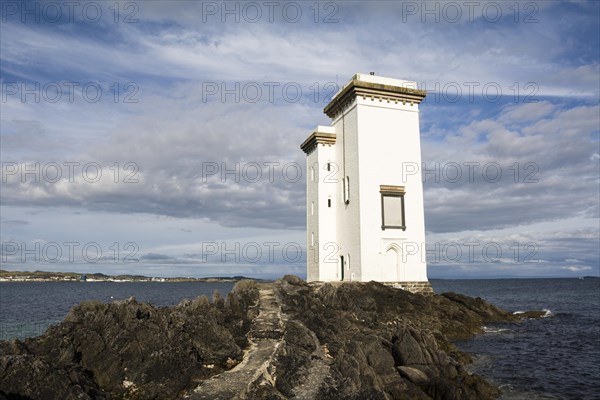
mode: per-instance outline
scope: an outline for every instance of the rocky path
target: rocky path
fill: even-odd
[[[265,286],[260,288],[259,307],[259,314],[254,321],[248,336],[250,344],[243,361],[232,369],[207,380],[197,387],[187,398],[194,400],[215,400],[244,399],[252,387],[265,383],[273,384],[270,368],[276,353],[282,342],[283,333],[282,328],[283,324],[280,306],[271,286]]]

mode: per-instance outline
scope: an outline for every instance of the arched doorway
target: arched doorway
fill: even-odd
[[[400,249],[394,244],[388,247],[385,254],[385,271],[386,281],[405,281],[403,266],[401,260],[400,253]]]

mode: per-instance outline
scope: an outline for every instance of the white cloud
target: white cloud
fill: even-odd
[[[549,116],[551,114],[556,110],[556,105],[546,101],[542,101],[534,103],[528,103],[521,105],[514,104],[504,109],[501,116],[501,120],[508,123],[519,123],[530,122],[542,119]]]
[[[561,267],[561,269],[564,269],[569,271],[574,272],[588,271],[592,269],[591,267],[573,266],[570,266],[566,267]]]

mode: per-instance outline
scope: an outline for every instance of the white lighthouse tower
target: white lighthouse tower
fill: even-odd
[[[426,272],[423,193],[420,169],[421,163],[419,120],[419,104],[426,95],[425,91],[416,89],[416,82],[382,77],[371,74],[356,74],[333,98],[323,111],[331,118],[331,126],[318,126],[301,146],[307,157],[307,281],[379,281],[416,292],[431,291]]]

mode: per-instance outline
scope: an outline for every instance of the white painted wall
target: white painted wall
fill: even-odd
[[[337,179],[335,159],[335,145],[319,144],[307,157],[307,280],[312,281],[326,281],[337,280],[337,261],[335,246],[337,242],[336,233],[336,221],[335,208]],[[331,127],[318,126],[315,131],[323,133],[335,133],[335,129]],[[331,199],[331,207],[328,207],[328,199]],[[330,163],[330,171],[327,170],[327,163]]]
[[[415,246],[421,246],[425,240],[422,181],[420,173],[402,174],[407,164],[421,166],[419,122],[418,105],[388,103],[384,101],[357,98],[359,139],[358,158],[360,165],[360,220],[362,280],[391,281],[426,281],[426,264],[421,258],[421,252],[414,252]],[[381,204],[380,185],[393,185],[404,186],[406,193],[404,199],[405,206],[406,230],[396,229],[381,230]],[[390,268],[390,254],[386,254],[390,248],[398,254],[397,268]]]
[[[318,180],[319,192],[318,200],[319,208],[318,224],[319,238],[320,268],[319,281],[326,281],[337,280],[336,276],[337,272],[337,260],[335,256],[335,245],[337,241],[336,232],[336,225],[335,202],[337,197],[336,190],[337,185],[335,181],[337,176],[335,169],[335,145],[318,145],[319,157],[319,182]],[[331,207],[328,207],[328,199],[331,199]],[[327,170],[327,163],[330,163],[330,171]]]
[[[318,188],[315,180],[317,176],[317,172],[314,165],[317,165],[318,153],[316,149],[307,155],[307,166],[306,170],[307,188],[306,204],[307,214],[307,241],[307,281],[315,281],[319,280],[319,266],[318,259],[319,255],[318,248],[313,245],[312,234],[314,237],[314,243],[318,243],[319,238],[318,233],[318,217],[319,213],[318,200]],[[311,203],[315,203],[314,214],[311,213]]]
[[[343,255],[345,263],[343,280],[347,281],[354,280],[361,280],[361,273],[360,253],[361,245],[359,232],[360,226],[360,216],[359,179],[358,140],[357,131],[358,127],[357,112],[355,107],[351,106],[342,114],[331,123],[335,128],[337,137],[336,144],[336,158],[339,168],[339,181],[337,185],[336,218],[336,224],[338,252],[337,259],[340,260]],[[345,176],[349,176],[349,204],[344,203],[343,182]],[[338,265],[338,280],[341,280],[341,265]]]

